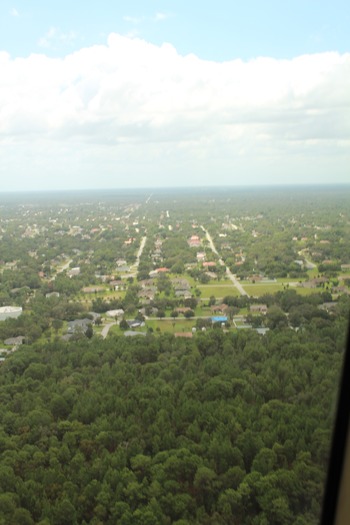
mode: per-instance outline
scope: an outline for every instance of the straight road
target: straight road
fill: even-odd
[[[218,256],[220,265],[225,267],[226,274],[233,284],[237,289],[241,295],[249,297],[249,294],[245,291],[243,287],[239,282],[236,277],[225,264],[221,257],[220,256],[214,244],[211,236],[207,230],[205,229],[203,225],[202,224],[201,228],[203,232],[205,232],[207,240],[208,240],[210,247],[214,254]]]
[[[129,277],[136,277],[140,260],[147,240],[147,236],[144,236],[141,241],[136,257],[136,261],[134,265],[131,268],[132,271],[128,274],[121,276],[126,278]]]

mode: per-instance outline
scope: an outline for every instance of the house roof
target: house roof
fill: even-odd
[[[4,344],[7,345],[14,345],[21,344],[24,342],[25,338],[24,336],[18,336],[16,337],[9,338],[5,340],[4,339]]]
[[[147,335],[146,332],[139,332],[131,330],[128,330],[124,332],[124,334],[126,337],[139,336],[145,336]]]
[[[85,318],[83,319],[78,319],[71,321],[68,322],[68,333],[74,333],[75,331],[79,332],[79,330],[86,331],[88,326],[92,322],[91,319]]]

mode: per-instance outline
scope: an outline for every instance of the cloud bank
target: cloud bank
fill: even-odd
[[[327,53],[297,57],[292,60],[279,60],[263,57],[247,62],[236,60],[221,63],[205,61],[193,55],[181,56],[172,45],[166,43],[159,47],[139,39],[110,34],[107,45],[84,48],[61,59],[38,55],[13,59],[5,52],[0,52],[0,146],[4,163],[0,170],[0,178],[10,175],[25,188],[28,178],[45,187],[54,186],[51,178],[60,175],[60,185],[95,185],[94,177],[98,172],[98,182],[104,186],[119,185],[155,185],[218,183],[221,175],[223,184],[245,182],[279,182],[305,181],[305,177],[329,176],[329,183],[337,177],[339,182],[346,181],[346,165],[349,161],[350,131],[350,54]]]

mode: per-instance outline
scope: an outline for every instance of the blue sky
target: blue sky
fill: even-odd
[[[0,12],[0,191],[23,189],[56,189],[228,184],[270,184],[350,182],[350,55],[350,9],[348,2],[336,0],[331,3],[318,0],[189,2],[181,0],[117,1],[1,1]]]
[[[51,56],[60,56],[82,47],[105,43],[108,34],[115,32],[126,35],[130,33],[137,34],[144,39],[158,45],[167,42],[172,43],[180,54],[196,53],[200,58],[211,60],[249,59],[259,56],[271,56],[275,58],[292,58],[301,54],[334,51],[344,52],[349,51],[350,8],[348,1],[298,0],[266,0],[248,0],[241,2],[230,0],[217,0],[213,2],[205,2],[182,0],[131,0],[124,2],[114,0],[80,1],[63,0],[59,1],[28,0],[14,1],[2,0],[0,7],[0,48],[7,51],[13,56],[26,56],[34,52],[42,52],[44,39],[48,41],[46,52]],[[48,36],[52,27],[57,30],[56,38]]]

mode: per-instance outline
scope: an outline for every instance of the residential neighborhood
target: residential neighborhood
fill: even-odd
[[[2,247],[0,263],[0,344],[13,340],[13,349],[18,347],[20,337],[28,343],[43,339],[91,337],[107,337],[126,334],[128,329],[141,334],[149,332],[194,333],[199,328],[235,331],[249,328],[260,332],[271,327],[270,311],[277,304],[282,307],[277,294],[289,296],[287,303],[297,297],[316,302],[321,311],[332,317],[341,297],[350,295],[350,275],[349,222],[344,220],[347,209],[325,215],[310,204],[304,194],[298,194],[303,204],[303,219],[299,219],[293,206],[287,207],[272,195],[265,208],[265,195],[244,205],[232,193],[230,202],[223,199],[220,193],[214,196],[215,208],[208,207],[205,196],[195,201],[184,200],[180,208],[171,195],[130,194],[127,199],[118,199],[118,195],[108,202],[91,199],[90,203],[53,201],[49,209],[39,202],[29,206],[20,202],[1,205],[0,228]],[[283,319],[296,330],[302,321],[282,305]],[[273,235],[278,237],[278,244],[271,240]]]

